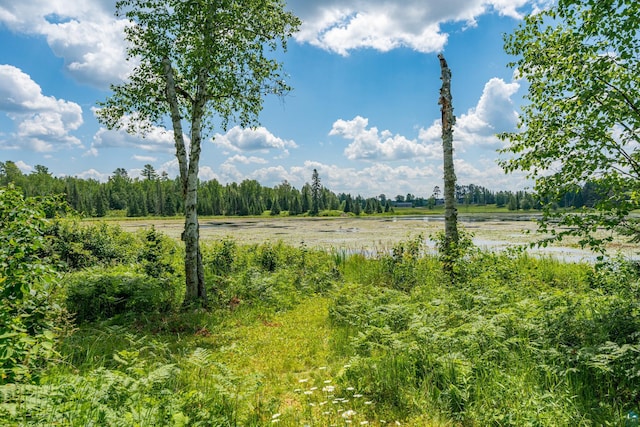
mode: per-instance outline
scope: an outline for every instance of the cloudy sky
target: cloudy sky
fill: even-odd
[[[304,22],[282,59],[294,90],[287,97],[266,99],[259,129],[230,128],[214,130],[203,147],[200,177],[227,182],[255,179],[269,187],[286,180],[298,188],[310,180],[313,168],[319,171],[322,183],[331,190],[367,196],[407,194],[429,197],[436,185],[442,186],[442,156],[438,99],[441,82],[437,53],[443,52],[453,73],[452,90],[457,123],[455,129],[455,165],[459,183],[483,185],[491,189],[522,189],[528,184],[519,176],[506,176],[496,163],[501,143],[494,134],[514,129],[525,82],[513,80],[513,71],[506,66],[510,59],[503,51],[503,34],[511,32],[528,12],[544,6],[544,0],[288,0],[288,6]],[[47,166],[55,176],[68,175],[106,180],[117,167],[125,168],[135,178],[146,163],[175,177],[177,170],[171,133],[157,128],[144,139],[101,127],[94,115],[96,103],[109,95],[109,85],[124,80],[131,66],[125,59],[125,44],[121,35],[127,23],[113,16],[115,0],[0,0],[0,161],[13,160],[27,174],[38,164]]]

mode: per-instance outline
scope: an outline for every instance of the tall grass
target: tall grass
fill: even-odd
[[[330,311],[333,324],[350,332],[351,348],[358,361],[347,374],[347,378],[355,379],[383,405],[405,417],[410,417],[429,408],[454,421],[467,425],[602,425],[619,422],[626,411],[635,407],[640,396],[639,375],[635,367],[640,366],[640,325],[637,274],[622,262],[597,269],[586,265],[564,264],[554,260],[482,253],[477,253],[464,262],[465,278],[453,284],[428,280],[408,291],[394,289],[392,279],[343,287]]]
[[[640,281],[635,267],[619,259],[599,267],[530,257],[525,254],[497,254],[471,250],[459,263],[455,283],[443,274],[440,259],[425,252],[422,236],[371,254],[338,252],[328,253],[271,242],[246,246],[227,238],[203,248],[207,284],[213,299],[210,310],[181,311],[178,305],[153,306],[155,295],[147,295],[144,283],[156,284],[179,273],[180,250],[170,245],[158,245],[158,236],[139,233],[122,258],[125,262],[114,269],[113,250],[106,263],[93,253],[91,270],[69,273],[67,296],[83,291],[83,280],[93,296],[84,300],[86,304],[101,297],[95,285],[108,278],[115,289],[124,284],[112,278],[134,274],[139,285],[129,287],[123,312],[77,317],[77,329],[60,343],[58,362],[42,369],[39,383],[0,386],[0,425],[212,426],[327,426],[331,425],[484,426],[558,426],[617,425],[640,400]],[[119,232],[111,231],[113,238],[121,239]],[[108,238],[100,246],[111,247]]]

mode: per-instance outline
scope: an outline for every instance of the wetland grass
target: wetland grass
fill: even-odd
[[[0,385],[0,420],[3,425],[211,426],[325,426],[336,425],[473,426],[496,425],[584,426],[620,424],[628,411],[638,409],[640,385],[637,369],[640,364],[640,283],[637,268],[621,259],[599,267],[513,253],[494,253],[473,249],[460,262],[460,275],[454,285],[445,280],[439,260],[425,249],[422,237],[407,238],[404,228],[397,241],[380,242],[371,254],[340,249],[320,250],[307,242],[292,245],[274,238],[253,243],[230,237],[207,241],[203,253],[213,306],[209,310],[123,312],[109,318],[76,324],[76,329],[62,340],[56,361],[42,368],[39,383]],[[145,232],[131,235],[113,231],[104,235],[117,241],[128,235],[127,247],[112,246],[114,251],[123,250],[121,270],[155,271],[143,262]],[[66,274],[97,282],[99,268],[112,272],[114,261],[102,264],[97,253],[86,257],[97,262],[89,276],[80,269]],[[179,260],[180,251],[168,244],[162,254]],[[312,221],[320,230],[339,219]],[[161,266],[169,271],[172,264],[163,256]],[[69,231],[66,241],[79,234]]]

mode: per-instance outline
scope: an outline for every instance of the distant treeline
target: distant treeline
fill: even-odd
[[[160,216],[173,216],[184,213],[179,178],[171,179],[166,173],[158,174],[151,165],[145,165],[140,177],[130,177],[125,169],[117,168],[106,182],[75,177],[53,177],[46,166],[37,165],[31,173],[23,174],[13,161],[0,162],[0,187],[12,183],[23,191],[26,196],[40,196],[62,194],[73,209],[86,216],[99,217],[110,215],[123,215],[134,217],[151,215]],[[199,215],[215,215],[236,216],[261,215],[267,210],[274,216],[285,212],[291,215],[302,215],[327,210],[341,211],[357,215],[389,212],[399,207],[423,207],[431,209],[443,203],[440,189],[436,186],[429,197],[417,197],[410,193],[389,198],[384,194],[368,198],[342,193],[337,194],[320,185],[319,176],[314,172],[312,183],[306,183],[299,191],[286,181],[272,188],[266,187],[254,180],[245,180],[240,183],[220,184],[216,179],[199,183],[198,209]],[[531,193],[504,191],[494,192],[477,184],[456,186],[456,196],[460,205],[494,205],[512,210],[524,210],[539,209],[542,204]],[[593,206],[602,195],[596,186],[588,183],[574,193],[565,195],[558,201],[558,207],[572,207]]]

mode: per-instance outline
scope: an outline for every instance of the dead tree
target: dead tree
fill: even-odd
[[[443,55],[439,53],[438,57],[440,62],[442,86],[440,92],[440,96],[438,104],[441,106],[442,120],[442,132],[444,167],[444,192],[445,214],[445,230],[444,241],[442,242],[441,255],[444,262],[444,268],[450,275],[453,274],[453,264],[457,258],[459,238],[457,226],[457,213],[455,195],[455,189],[456,179],[453,160],[453,126],[455,123],[455,117],[453,111],[451,89],[451,72]]]

